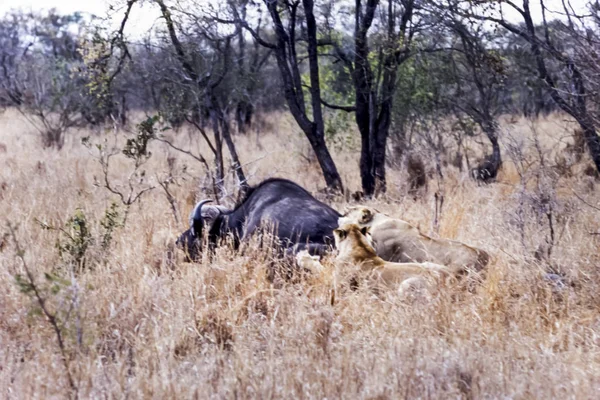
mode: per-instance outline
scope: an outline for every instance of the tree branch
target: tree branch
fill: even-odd
[[[595,206],[591,204],[584,199],[580,196],[573,190],[572,189],[573,194],[582,202],[586,205],[595,210],[600,211],[600,207]]]
[[[237,24],[249,32],[256,41],[263,46],[272,49],[276,49],[277,45],[269,42],[261,38],[259,32],[248,25],[247,21],[241,18],[237,9],[233,3],[230,0],[229,3],[230,7],[234,15],[235,20],[223,20],[215,17],[215,21],[226,24]]]
[[[346,106],[334,105],[327,102],[321,98],[321,102],[325,107],[336,110],[339,110],[347,112],[354,112],[356,111],[356,107],[354,106]]]

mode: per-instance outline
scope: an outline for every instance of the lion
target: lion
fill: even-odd
[[[430,282],[430,278],[446,277],[451,274],[447,267],[429,262],[417,263],[402,263],[388,262],[377,256],[369,241],[370,236],[368,227],[359,228],[356,224],[347,224],[334,230],[334,237],[338,253],[335,260],[336,265],[346,267],[356,267],[364,278],[376,287],[398,288],[400,292],[419,287],[426,287]],[[299,266],[314,272],[321,272],[324,268],[316,257],[300,252],[296,257]]]
[[[482,271],[488,263],[490,258],[487,252],[457,241],[445,239],[435,239],[421,233],[419,229],[402,220],[392,218],[369,207],[359,206],[350,208],[338,221],[339,226],[350,224],[355,224],[362,228],[368,226],[372,242],[378,256],[387,261],[394,262],[414,262],[418,263],[429,262],[443,265],[451,269],[453,273],[459,274],[471,271]]]

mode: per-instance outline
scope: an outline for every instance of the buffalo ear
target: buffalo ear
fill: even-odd
[[[361,227],[360,232],[363,234],[361,235],[367,236],[370,232],[370,227],[368,226],[366,226],[362,228]]]
[[[341,240],[345,239],[347,235],[347,231],[338,228],[334,230],[334,234]]]

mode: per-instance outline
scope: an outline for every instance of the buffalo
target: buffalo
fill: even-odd
[[[286,253],[307,250],[312,254],[323,254],[334,243],[333,230],[337,228],[340,215],[337,211],[316,199],[306,190],[294,182],[285,179],[271,178],[248,190],[243,200],[239,201],[232,211],[222,206],[206,205],[212,200],[203,200],[197,203],[190,218],[190,227],[177,240],[177,245],[185,250],[189,259],[197,260],[202,252],[202,240],[204,232],[207,232],[209,248],[213,248],[218,244],[219,240],[231,235],[235,249],[245,239],[258,232],[270,229],[278,244]]]

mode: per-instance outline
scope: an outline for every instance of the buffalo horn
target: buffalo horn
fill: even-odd
[[[203,224],[202,223],[202,209],[203,205],[213,201],[210,199],[206,199],[197,203],[193,211],[192,212],[190,224],[195,235],[197,236],[201,234],[201,232],[196,232],[196,227],[201,228],[197,230],[200,231]]]

